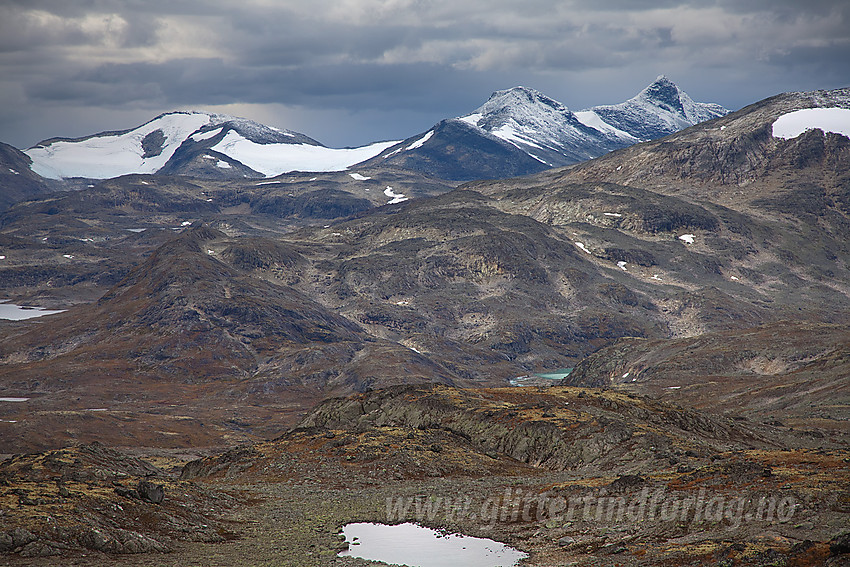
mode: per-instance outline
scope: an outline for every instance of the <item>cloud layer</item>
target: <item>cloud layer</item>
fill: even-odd
[[[303,132],[331,145],[351,145],[415,134],[441,118],[465,113],[480,105],[493,90],[526,83],[575,108],[624,100],[664,72],[698,100],[718,102],[733,109],[781,91],[836,87],[850,85],[850,4],[842,0],[717,0],[713,2],[678,0],[464,0],[244,0],[238,2],[215,0],[5,0],[0,6],[0,141],[26,147],[47,136],[88,134],[98,130],[130,127],[161,112],[183,107],[227,111]]]

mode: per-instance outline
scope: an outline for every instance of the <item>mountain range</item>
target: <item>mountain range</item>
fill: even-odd
[[[637,142],[660,137],[702,121],[724,115],[728,111],[716,104],[697,103],[663,75],[635,97],[619,105],[599,106],[577,113],[533,89],[518,87],[494,93],[484,105],[468,115],[439,122],[431,129],[400,142],[380,142],[357,148],[332,149],[298,132],[282,130],[240,118],[202,112],[176,112],[164,114],[137,128],[115,132],[107,132],[76,139],[49,139],[25,151],[35,173],[50,179],[75,178],[102,179],[131,174],[176,174],[213,179],[230,179],[272,177],[293,171],[312,172],[342,171],[357,165],[364,167],[396,167],[437,178],[455,181],[526,174],[590,159]]]
[[[0,552],[12,564],[161,564],[164,551],[172,564],[349,564],[338,532],[352,522],[413,522],[505,542],[528,554],[527,565],[843,565],[850,554],[848,444],[850,429],[850,89],[782,94],[678,131],[685,121],[709,117],[720,109],[698,105],[661,79],[631,102],[574,113],[528,88],[501,91],[479,110],[397,143],[368,148],[372,158],[344,169],[360,150],[331,150],[306,137],[237,119],[202,113],[167,114],[137,130],[45,144],[37,151],[110,175],[128,167],[144,171],[111,178],[46,181],[28,166],[47,167],[11,146],[0,145],[0,282],[0,315],[13,310],[29,319],[0,319]],[[282,149],[343,170],[264,176]],[[587,140],[606,145],[593,160],[578,146]],[[564,167],[549,167],[543,160],[583,159]],[[495,179],[456,180],[464,170]]]
[[[334,179],[379,193],[389,168],[364,181],[342,171],[321,179],[294,174],[273,182],[215,182],[168,175],[132,175],[104,181],[82,191],[55,193],[16,205],[2,215],[4,294],[17,302],[71,310],[50,317],[51,324],[19,323],[3,329],[0,373],[6,392],[41,392],[40,405],[70,386],[84,405],[107,396],[136,401],[126,387],[143,388],[148,398],[180,392],[197,413],[222,424],[238,399],[246,428],[262,432],[271,407],[290,415],[321,397],[412,381],[435,381],[458,385],[492,385],[544,370],[574,367],[594,352],[627,337],[665,341],[774,325],[778,332],[797,332],[782,320],[804,321],[837,340],[843,335],[829,331],[850,310],[847,177],[850,141],[845,135],[812,130],[810,112],[850,113],[848,91],[785,94],[655,141],[640,143],[567,168],[556,168],[523,178],[471,182],[451,191],[380,207],[354,200],[345,209],[327,210]],[[755,348],[738,355],[728,372],[743,380],[768,368],[794,368],[797,363],[786,354],[763,361]],[[629,387],[639,388],[648,372],[629,374],[629,356],[617,350]],[[797,132],[774,131],[789,120],[796,121]],[[334,222],[319,219],[324,210],[330,217],[352,215]],[[603,379],[580,372],[592,384]],[[85,381],[70,380],[84,369]],[[263,410],[250,405],[262,398]]]

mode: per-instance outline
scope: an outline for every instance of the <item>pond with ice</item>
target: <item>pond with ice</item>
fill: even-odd
[[[0,303],[0,319],[11,320],[23,320],[62,312],[65,310],[50,310],[33,307],[23,306],[7,303]]]
[[[526,558],[527,554],[495,541],[489,539],[466,536],[459,534],[444,534],[432,529],[409,523],[390,525],[370,523],[352,523],[344,526],[342,531],[349,545],[349,550],[341,552],[339,556],[347,556],[412,567],[455,567],[461,565],[465,567],[514,567],[521,559]]]

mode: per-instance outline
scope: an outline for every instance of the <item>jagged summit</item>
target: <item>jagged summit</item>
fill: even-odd
[[[656,103],[660,106],[665,106],[669,109],[684,112],[682,101],[682,95],[687,96],[676,84],[671,81],[664,75],[659,75],[655,81],[649,85],[634,98],[637,99],[650,100]]]
[[[665,136],[698,123],[728,114],[728,110],[717,104],[696,102],[673,82],[661,74],[657,79],[634,97],[622,103],[611,105],[603,105],[590,108],[577,114],[584,119],[592,120],[597,119],[614,128],[630,135],[641,141],[645,141]]]

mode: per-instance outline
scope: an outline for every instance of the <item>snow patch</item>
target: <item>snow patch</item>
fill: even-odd
[[[619,218],[623,216],[622,214],[618,213],[604,212],[603,215],[606,216],[614,217]]]
[[[218,128],[214,129],[207,132],[198,132],[190,136],[191,139],[198,142],[212,138],[219,134],[222,130],[222,126]]]
[[[460,120],[469,124],[477,127],[483,116],[481,113],[472,113],[472,114],[458,118]]]
[[[217,163],[217,167],[224,169],[228,169],[233,168],[231,164],[225,161],[221,160],[220,159]]]
[[[358,181],[364,181],[372,179],[370,178],[372,177],[361,175],[363,174],[357,173],[349,173],[350,177]]]
[[[390,199],[387,204],[395,204],[403,202],[409,199],[403,194],[396,194],[391,186],[386,186],[384,192],[385,196],[389,197]]]
[[[408,146],[405,150],[411,150],[419,148],[423,146],[425,142],[426,142],[434,135],[434,130],[432,130],[427,133],[420,139],[413,143]]]
[[[591,110],[573,112],[578,121],[587,126],[593,128],[601,132],[607,133],[626,141],[634,143],[640,141],[638,138],[605,122],[597,113]]]
[[[525,152],[530,156],[540,162],[548,166],[553,167],[553,164],[550,163],[544,160],[538,156],[530,152]]]
[[[694,243],[695,235],[691,234],[686,234],[679,236],[678,239],[688,244],[692,244]]]
[[[506,124],[490,133],[506,141],[515,145],[521,149],[520,144],[534,147],[539,149],[543,149],[539,144],[518,132],[511,124]]]
[[[831,132],[850,137],[850,109],[840,108],[813,108],[794,111],[781,116],[773,123],[772,130],[773,137],[787,139],[795,138],[807,131],[814,129],[821,129],[824,133]]]
[[[586,247],[583,243],[579,242],[575,242],[576,246],[585,252],[589,254],[591,254],[591,253]]]
[[[624,271],[628,271],[626,267],[627,263],[628,262],[622,261],[618,261],[616,265]]]

